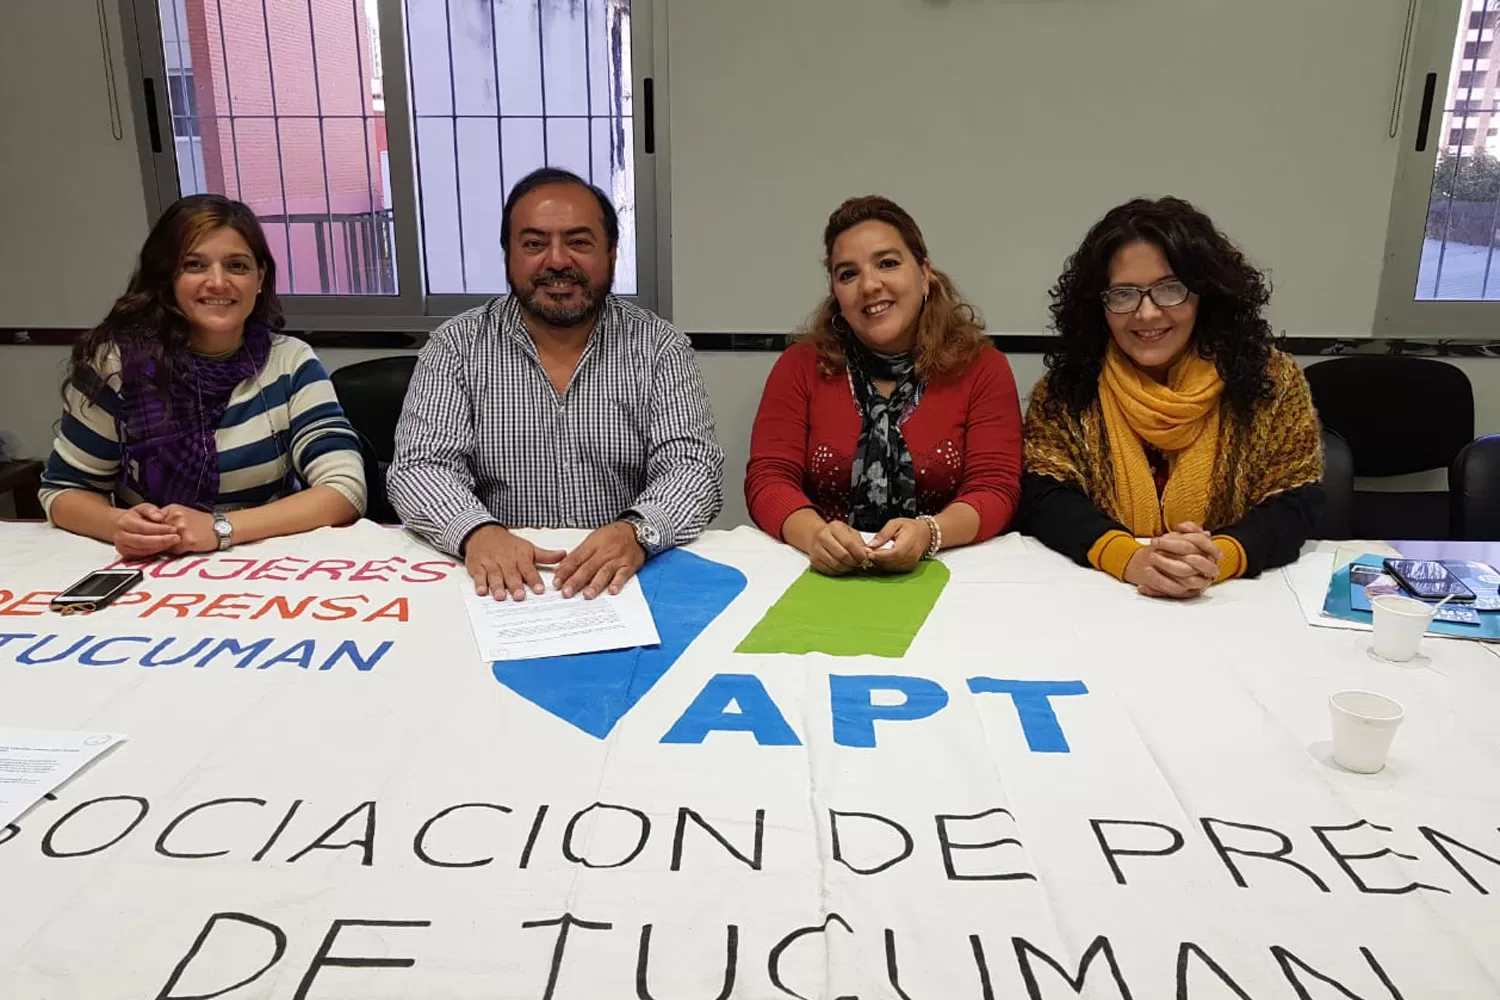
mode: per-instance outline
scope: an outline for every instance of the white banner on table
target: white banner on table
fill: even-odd
[[[362,525],[149,566],[137,592],[92,617],[49,615],[47,595],[112,559],[105,547],[38,526],[0,526],[0,712],[38,727],[131,733],[131,739],[0,835],[0,997],[33,1000],[488,998],[1060,998],[1500,998],[1500,743],[1494,738],[1500,671],[1476,643],[1435,643],[1423,668],[1375,663],[1357,633],[1308,628],[1280,574],[1226,583],[1192,604],[1153,601],[1016,536],[949,554],[913,588],[892,581],[826,615],[794,605],[806,560],[752,530],[712,534],[642,578],[662,641],[655,649],[492,664],[481,658],[456,588],[462,568],[397,531]],[[1407,714],[1384,773],[1358,777],[1328,762],[1329,692],[1371,688],[1401,701]],[[814,649],[891,637],[905,604],[936,599],[902,657],[734,652],[753,634],[760,648],[794,638]]]

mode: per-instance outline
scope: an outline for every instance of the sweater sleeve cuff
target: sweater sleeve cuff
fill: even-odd
[[[1107,573],[1117,579],[1123,581],[1125,569],[1131,557],[1143,546],[1127,533],[1119,530],[1111,530],[1100,536],[1089,550],[1087,556],[1088,562],[1094,567]]]
[[[1245,570],[1247,560],[1243,547],[1237,539],[1229,535],[1214,535],[1212,540],[1222,554],[1215,583],[1242,576]]]

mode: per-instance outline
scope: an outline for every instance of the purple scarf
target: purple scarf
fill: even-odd
[[[242,346],[226,358],[208,358],[185,350],[172,357],[166,399],[156,381],[162,359],[154,356],[145,345],[122,343],[120,406],[115,423],[121,451],[122,485],[156,506],[178,504],[206,512],[214,510],[219,494],[218,454],[214,436],[236,387],[257,375],[269,358],[271,331],[253,319],[246,324]]]

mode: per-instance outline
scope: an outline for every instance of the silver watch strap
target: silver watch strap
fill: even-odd
[[[659,546],[653,542],[652,537],[655,533],[649,523],[635,511],[628,511],[619,518],[633,528],[637,542],[641,547],[648,557],[655,554]]]
[[[217,551],[227,551],[232,545],[232,524],[222,512],[215,512],[213,516],[213,523],[217,541]],[[228,530],[221,531],[219,527],[222,523]]]

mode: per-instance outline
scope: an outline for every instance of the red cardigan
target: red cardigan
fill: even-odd
[[[845,371],[829,377],[818,374],[815,348],[799,343],[784,351],[770,373],[753,427],[744,492],[750,514],[760,528],[778,539],[785,520],[800,508],[813,507],[828,521],[849,519],[852,465],[861,429],[861,418]],[[1016,387],[1008,362],[998,350],[986,347],[962,374],[927,384],[920,402],[900,427],[915,464],[918,512],[934,515],[956,500],[972,506],[981,517],[976,543],[996,535],[1008,526],[1018,503],[1022,456],[1022,423]]]

